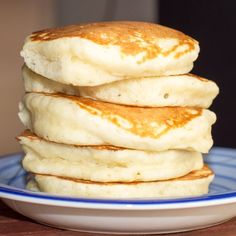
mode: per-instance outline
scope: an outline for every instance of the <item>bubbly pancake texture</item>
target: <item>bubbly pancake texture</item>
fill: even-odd
[[[40,75],[35,73],[25,66],[22,68],[25,90],[29,92],[57,93],[60,92],[66,94],[87,97],[112,103],[137,106],[161,107],[166,106],[185,106],[208,108],[220,90],[214,82],[192,74],[172,76],[150,77],[134,79],[129,79],[98,86],[83,86],[83,87],[67,85],[50,80]]]
[[[162,151],[172,149],[183,149],[202,152],[207,152],[212,144],[211,133],[211,126],[216,120],[215,114],[207,110],[197,108],[185,107],[173,107],[149,108],[125,106],[97,101],[89,99],[60,94],[50,94],[30,93],[25,95],[24,101],[20,105],[20,111],[19,116],[24,125],[39,136],[52,141],[68,144],[89,145],[96,145],[107,144],[136,149],[155,151]]]
[[[193,196],[204,194],[208,192],[209,185],[213,179],[214,175],[212,171],[205,165],[201,170],[195,171],[186,176],[170,180],[163,181],[143,182],[121,183],[122,182],[112,183],[102,183],[87,181],[83,181],[76,179],[63,178],[55,176],[35,174],[34,180],[29,183],[27,187],[28,189],[46,192],[50,193],[81,197],[97,197],[126,198],[161,197],[170,197]]]
[[[129,77],[150,76],[181,74],[187,73],[191,70],[199,52],[199,46],[197,41],[186,35],[181,32],[159,25],[151,23],[137,22],[118,21],[116,22],[106,22],[82,24],[67,26],[60,28],[42,30],[32,33],[26,40],[21,54],[24,58],[25,62],[30,69],[50,79],[67,84],[71,84],[81,86],[92,86],[129,78]]]
[[[101,182],[121,182],[144,181],[161,180],[179,177],[185,175],[194,170],[202,169],[203,165],[203,161],[201,153],[181,150],[171,150],[160,152],[149,152],[112,146],[78,146],[61,144],[44,140],[27,131],[18,137],[20,143],[26,155],[23,159],[23,165],[25,170],[35,173],[53,175],[71,178]]]

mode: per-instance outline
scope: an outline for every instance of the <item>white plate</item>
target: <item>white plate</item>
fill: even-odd
[[[3,157],[0,161],[0,196],[4,202],[14,210],[39,222],[56,227],[75,230],[91,232],[116,233],[133,233],[137,234],[154,233],[164,233],[185,231],[202,228],[217,224],[236,216],[236,150],[227,148],[214,148],[206,158],[206,160],[216,173],[216,177],[210,188],[209,194],[198,197],[167,199],[141,199],[125,200],[103,199],[73,198],[28,191],[24,189],[26,174],[22,168],[20,163],[22,154],[16,154]]]

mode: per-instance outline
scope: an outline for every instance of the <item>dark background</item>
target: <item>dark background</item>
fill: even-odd
[[[170,0],[159,0],[159,19],[161,24],[172,27],[184,32],[199,41],[200,45],[200,53],[199,57],[195,63],[192,73],[194,73],[215,81],[218,85],[220,89],[220,93],[214,102],[210,109],[217,113],[217,121],[213,128],[214,145],[232,147],[236,147],[236,141],[234,136],[236,132],[236,58],[236,1],[208,0],[180,0],[176,1]]]

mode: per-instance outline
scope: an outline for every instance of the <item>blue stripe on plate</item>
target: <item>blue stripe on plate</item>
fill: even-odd
[[[197,202],[206,201],[219,200],[231,198],[236,198],[236,192],[232,192],[223,194],[207,195],[205,195],[198,197],[167,199],[156,199],[138,200],[128,199],[130,200],[112,199],[103,199],[81,198],[65,197],[59,196],[47,195],[43,193],[37,193],[15,189],[10,188],[8,187],[0,186],[0,193],[6,193],[20,196],[33,198],[38,199],[43,199],[55,201],[63,201],[79,203],[84,203],[105,204],[128,204],[141,205],[146,204],[144,205],[163,204],[175,204],[182,203]]]
[[[16,172],[14,176],[7,181],[7,185],[11,185],[15,183],[15,181],[19,180],[21,178],[26,176],[28,174],[21,168],[19,168],[17,172]]]
[[[18,167],[21,162],[19,161],[14,162],[16,163],[12,163],[4,166],[0,168],[0,173],[7,170],[8,171],[10,170],[8,169],[15,168],[17,165]]]
[[[230,164],[219,162],[210,161],[206,161],[207,164],[212,165],[217,165],[230,168],[234,168],[232,169],[236,168],[236,164]]]
[[[216,174],[216,177],[223,179],[228,180],[235,182],[235,186],[236,184],[236,178],[234,178],[232,177],[219,174]],[[236,174],[236,173],[235,172],[235,174]]]
[[[211,183],[213,184],[209,187],[211,188],[215,188],[215,187],[219,189],[220,190],[224,190],[228,192],[232,189],[221,184]]]

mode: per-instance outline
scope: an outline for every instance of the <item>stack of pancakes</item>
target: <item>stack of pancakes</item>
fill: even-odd
[[[214,174],[203,162],[202,153],[207,153],[212,145],[211,126],[216,120],[215,114],[207,109],[218,93],[218,87],[214,82],[188,73],[192,68],[199,52],[198,42],[181,32],[156,24],[137,22],[102,22],[76,25],[44,30],[32,33],[26,40],[21,54],[24,58],[23,77],[26,93],[20,105],[19,117],[28,130],[18,137],[26,154],[23,160],[23,167],[32,174],[33,178],[28,185],[29,189],[58,194],[85,197],[136,198],[143,197],[165,197],[195,195],[207,193]]]

